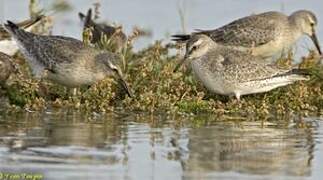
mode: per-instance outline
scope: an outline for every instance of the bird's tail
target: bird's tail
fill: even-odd
[[[213,30],[205,30],[199,29],[195,29],[195,33],[194,31],[191,35],[187,34],[179,34],[173,35],[171,36],[173,41],[178,42],[185,42],[189,40],[192,36],[192,35],[196,35],[203,34],[209,36],[211,35],[212,31]]]
[[[191,35],[185,34],[178,34],[170,36],[172,37],[172,41],[179,42],[183,42],[188,41],[191,37]]]
[[[81,21],[83,22],[86,16],[84,16],[86,15],[81,12],[78,13],[78,14]]]
[[[87,12],[87,13],[84,20],[84,24],[87,28],[87,26],[92,26],[93,21],[92,20],[92,9],[90,8]]]
[[[80,19],[83,23],[84,30],[85,28],[89,28],[95,25],[94,24],[94,23],[92,19],[92,9],[90,8],[87,12],[87,14],[86,15],[80,12],[79,11],[79,15],[78,13]]]
[[[21,28],[16,24],[10,21],[7,21],[7,24],[4,24],[4,26],[7,32],[17,41],[23,42],[28,41],[32,38],[32,33],[30,33]]]
[[[23,31],[24,30],[20,29],[18,25],[8,20],[6,25],[5,23],[4,25],[5,29],[11,34],[15,34],[19,32],[19,31]]]
[[[310,80],[310,77],[308,76],[301,75],[295,74],[291,74],[293,75],[289,75],[288,78],[290,81],[306,81]]]
[[[310,70],[306,69],[292,69],[290,72],[290,73],[300,75],[307,76],[311,75]]]
[[[311,75],[310,71],[306,69],[294,69],[290,70],[290,71],[286,73],[281,75],[282,76],[288,77],[289,80],[292,81],[309,80],[310,79],[310,75]]]
[[[309,72],[307,70],[303,69],[293,69],[285,73],[279,74],[270,78],[265,81],[261,81],[263,82],[265,86],[274,88],[284,86],[291,84],[292,84],[297,81],[305,81],[310,80]]]

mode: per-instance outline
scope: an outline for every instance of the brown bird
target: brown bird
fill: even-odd
[[[217,29],[211,30],[200,30],[189,35],[173,35],[174,41],[188,41],[194,34],[203,34],[208,36],[216,43],[232,49],[247,52],[251,52],[252,55],[264,58],[268,58],[273,56],[280,52],[290,49],[295,42],[305,35],[311,38],[320,55],[322,54],[317,36],[316,35],[316,29],[318,21],[314,13],[307,10],[299,10],[288,16],[282,13],[273,11],[247,16],[236,20]]]
[[[120,52],[125,46],[127,42],[127,37],[122,31],[121,27],[115,27],[102,23],[97,23],[93,21],[92,16],[92,11],[90,8],[85,16],[81,11],[79,14],[80,19],[83,23],[83,30],[85,30],[89,28],[91,30],[92,36],[91,43],[96,44],[94,43],[99,43],[103,38],[103,36],[106,36],[107,40],[110,42],[117,52]]]
[[[13,72],[14,68],[12,63],[13,61],[11,57],[1,52],[0,53],[0,85],[3,85],[9,77],[12,72]]]
[[[291,84],[297,81],[309,80],[308,74],[307,70],[287,68],[282,68],[276,65],[258,61],[259,58],[248,53],[235,50],[214,42],[208,35],[198,34],[191,37],[187,44],[187,52],[184,59],[176,66],[175,71],[186,61],[189,62],[193,71],[196,76],[205,86],[208,90],[214,93],[230,96],[234,95],[239,102],[241,95],[261,93],[270,91],[273,89]]]
[[[133,96],[128,86],[123,77],[122,71],[116,62],[118,61],[118,56],[110,52],[99,50],[89,46],[87,46],[81,41],[73,38],[60,36],[47,36],[34,34],[26,31],[20,28],[15,24],[9,21],[5,25],[6,30],[8,31],[19,46],[22,53],[26,58],[34,74],[38,78],[42,78],[46,73],[46,77],[56,83],[72,88],[84,85],[91,85],[109,76],[115,77],[125,90],[129,96]]]

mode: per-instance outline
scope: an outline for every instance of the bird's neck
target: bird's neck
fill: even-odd
[[[289,19],[290,26],[288,27],[290,28],[289,31],[290,35],[288,36],[291,37],[293,41],[297,41],[303,34],[303,30],[301,28],[301,24],[300,26],[299,22],[295,16],[290,16]]]
[[[291,32],[296,32],[300,34],[302,34],[302,30],[301,27],[302,27],[300,23],[302,22],[300,22],[298,17],[294,15],[292,15],[288,17],[289,25],[290,25],[289,27],[291,28]]]

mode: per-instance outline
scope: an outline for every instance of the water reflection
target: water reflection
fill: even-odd
[[[258,125],[243,125],[237,126],[233,124],[222,125],[213,127],[193,130],[189,133],[190,141],[187,148],[190,150],[189,160],[188,158],[186,172],[197,172],[202,175],[205,173],[231,171],[236,172],[250,174],[263,174],[280,175],[303,176],[309,176],[311,173],[311,162],[315,145],[313,138],[313,131],[310,129],[297,129],[293,128],[289,129],[276,127],[262,127]]]
[[[41,172],[50,179],[84,178],[127,179],[200,179],[220,177],[224,178],[241,177],[248,175],[275,177],[311,177],[313,167],[312,161],[316,153],[322,153],[322,148],[316,144],[322,139],[321,121],[309,120],[307,128],[297,128],[297,124],[291,123],[266,123],[265,125],[260,122],[209,122],[205,118],[206,125],[196,125],[194,120],[184,120],[163,116],[156,116],[111,114],[102,116],[94,115],[86,115],[75,112],[45,112],[43,113],[28,113],[0,116],[0,171],[19,172]]]

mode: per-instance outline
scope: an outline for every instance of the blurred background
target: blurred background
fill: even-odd
[[[39,0],[39,8],[49,9],[54,4],[64,2],[68,4],[69,8],[59,13],[53,13],[54,19],[54,34],[70,36],[80,39],[82,27],[77,14],[80,11],[85,13],[95,3],[100,3],[100,20],[118,24],[123,26],[124,30],[129,34],[135,26],[149,30],[153,33],[150,38],[141,38],[136,43],[134,48],[139,49],[145,47],[154,40],[163,39],[167,39],[172,34],[182,32],[190,32],[196,29],[211,29],[219,27],[235,19],[255,13],[260,13],[266,11],[280,11],[289,14],[295,10],[306,9],[313,11],[321,22],[323,15],[323,1],[315,0],[308,0],[304,1],[294,0],[267,0],[264,4],[264,1],[250,0],[228,0],[224,1],[204,0],[165,0],[161,1],[155,0],[98,0],[70,0],[66,1],[62,0]],[[0,0],[0,23],[8,19],[18,21],[27,18],[29,15],[28,7],[29,1],[13,0]],[[311,48],[312,44],[309,40],[301,41],[301,48]],[[318,32],[320,39],[323,39],[323,28],[319,22]],[[308,51],[300,51],[302,54]]]

